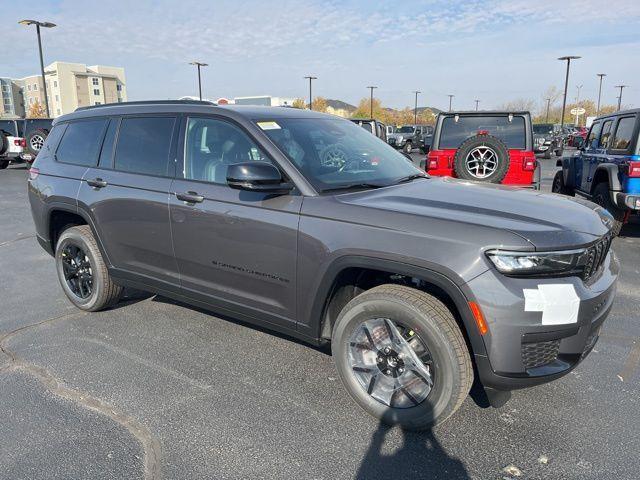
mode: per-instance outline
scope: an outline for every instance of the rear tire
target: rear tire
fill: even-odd
[[[551,154],[552,154],[551,150],[550,146],[544,153],[543,159],[551,159]]]
[[[10,162],[11,161],[3,159],[1,160],[0,161],[0,170],[5,169],[9,166]]]
[[[408,141],[409,142],[406,142],[404,147],[403,149],[404,153],[409,154],[412,152],[412,142]]]
[[[55,258],[58,277],[64,292],[72,303],[77,307],[86,311],[98,311],[115,304],[119,299],[122,293],[122,287],[114,283],[109,274],[92,231],[88,225],[70,227],[62,233],[56,244]]]
[[[473,380],[473,371],[469,353],[463,336],[452,314],[442,302],[425,292],[401,285],[388,284],[373,288],[357,296],[344,307],[337,319],[332,334],[332,352],[339,375],[350,396],[369,414],[390,425],[398,425],[407,430],[422,430],[444,421],[456,411],[469,393]],[[388,367],[391,363],[380,363],[387,349],[386,344],[399,352],[394,361],[402,362],[403,370],[389,373]],[[373,322],[385,322],[391,320],[393,328],[389,328],[387,323],[380,323],[370,331],[368,346],[353,340]],[[360,349],[363,358],[373,359],[372,369],[364,369],[354,359],[353,348]],[[408,344],[426,346],[427,358],[413,347],[409,346],[415,357],[402,349],[400,337]],[[430,384],[425,380],[432,381],[426,396],[415,397],[416,389]],[[387,404],[379,399],[379,388],[389,399]],[[425,377],[415,374],[417,365],[420,372],[430,372]],[[371,375],[368,382],[362,375]],[[410,363],[415,358],[419,363]],[[424,357],[432,360],[423,362]]]
[[[555,174],[552,185],[552,192],[555,193],[570,196],[575,196],[575,191],[571,188],[567,187],[564,181],[564,177],[562,169]]]
[[[615,236],[618,236],[624,223],[625,214],[626,214],[625,210],[619,208],[612,202],[610,194],[609,186],[607,182],[600,182],[595,186],[593,194],[593,201],[608,211],[613,217],[613,222],[612,231]]]

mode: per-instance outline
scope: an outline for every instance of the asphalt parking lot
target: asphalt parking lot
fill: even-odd
[[[384,478],[473,479],[532,478],[631,479],[640,477],[640,307],[640,223],[627,225],[613,247],[623,266],[617,298],[596,349],[573,373],[554,383],[515,393],[504,409],[487,408],[470,397],[451,420],[427,433],[406,433],[377,424],[352,402],[338,381],[329,352],[159,297],[131,293],[125,301],[108,311],[88,315],[70,306],[58,284],[52,259],[36,243],[26,192],[26,169],[21,164],[0,172],[0,403],[4,419],[0,423],[0,479],[43,478],[285,478],[289,479]],[[543,190],[549,190],[556,160],[543,160]]]

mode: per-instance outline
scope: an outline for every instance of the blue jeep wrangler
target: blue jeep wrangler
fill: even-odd
[[[613,231],[617,235],[631,213],[637,213],[640,208],[640,145],[638,132],[640,128],[640,109],[617,112],[597,118],[593,123],[584,144],[575,155],[558,160],[557,165],[563,168],[555,174],[552,192],[573,196],[577,193],[586,197],[605,208],[611,213],[615,220]]]

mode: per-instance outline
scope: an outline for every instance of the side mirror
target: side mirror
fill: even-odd
[[[271,163],[255,161],[229,165],[227,172],[227,183],[231,188],[250,191],[277,194],[285,194],[289,192],[293,189],[293,184],[283,181],[280,171]]]

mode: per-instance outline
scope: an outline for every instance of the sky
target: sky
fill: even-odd
[[[529,0],[372,2],[365,0],[235,1],[111,0],[107,1],[41,0],[30,2],[0,0],[0,26],[3,44],[13,48],[0,48],[0,75],[18,78],[40,72],[35,30],[16,23],[23,18],[54,22],[58,27],[43,30],[45,64],[54,60],[125,67],[129,100],[177,98],[186,95],[197,95],[196,68],[187,64],[195,59],[210,64],[203,71],[203,96],[209,98],[262,95],[308,98],[308,84],[304,75],[315,75],[314,94],[355,104],[368,95],[367,85],[379,86],[375,93],[385,106],[400,108],[413,105],[413,90],[420,90],[419,105],[448,108],[448,94],[454,94],[453,107],[459,109],[474,108],[474,99],[481,99],[480,108],[494,108],[519,98],[533,99],[541,106],[547,87],[564,88],[565,65],[556,58],[565,55],[579,55],[583,58],[572,63],[568,99],[575,98],[577,85],[582,85],[581,98],[597,99],[598,73],[607,73],[603,87],[603,104],[616,103],[616,84],[629,84],[623,95],[624,105],[640,107],[640,0]]]

